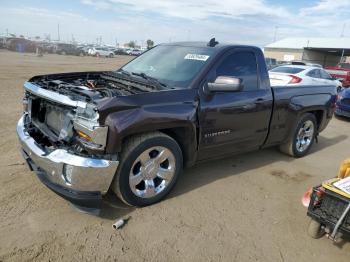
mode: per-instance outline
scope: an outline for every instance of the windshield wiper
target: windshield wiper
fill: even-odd
[[[167,85],[161,82],[157,79],[147,75],[148,74],[142,73],[144,72],[140,73],[133,72],[130,74],[141,77],[147,80],[152,83],[156,83],[157,85],[163,89],[165,87],[166,89]],[[123,71],[121,72],[125,72],[127,71]]]
[[[122,69],[118,69],[120,70],[116,71],[116,73],[120,73],[125,75],[130,76],[130,73],[129,72]]]

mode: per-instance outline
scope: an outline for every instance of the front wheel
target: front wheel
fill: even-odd
[[[294,157],[302,157],[306,155],[309,151],[314,141],[315,137],[317,133],[317,122],[314,114],[310,113],[305,113],[299,120],[294,131],[288,141],[284,144],[280,146],[280,151]]]
[[[124,143],[119,166],[112,185],[112,189],[122,201],[131,206],[147,206],[158,202],[164,198],[171,190],[175,184],[179,175],[182,171],[183,165],[182,151],[176,141],[172,138],[160,132],[154,132],[135,136],[130,138]]]

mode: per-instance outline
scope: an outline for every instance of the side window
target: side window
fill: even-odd
[[[321,70],[317,69],[315,70],[316,72],[316,78],[322,78],[321,75]]]
[[[321,74],[321,76],[323,79],[332,80],[332,77],[324,70],[320,70]]]
[[[312,70],[306,74],[308,76],[314,78],[318,78],[322,77],[320,75],[320,70],[316,69]]]
[[[216,77],[221,76],[229,76],[236,77],[241,79],[244,87],[243,90],[245,91],[258,90],[258,85],[257,64],[255,54],[251,52],[247,52],[243,51],[244,52],[238,52],[228,56],[222,62],[216,69]]]

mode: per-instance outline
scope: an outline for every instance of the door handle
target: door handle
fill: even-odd
[[[251,104],[247,104],[242,107],[243,110],[251,110],[255,108],[256,106],[256,104],[254,103],[249,103]]]
[[[257,98],[259,99],[256,99],[254,103],[257,104],[261,104],[265,102],[266,101],[262,98]]]

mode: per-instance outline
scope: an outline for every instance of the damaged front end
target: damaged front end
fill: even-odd
[[[78,154],[96,154],[103,153],[106,143],[108,128],[107,126],[101,126],[98,121],[99,117],[95,104],[82,101],[75,101],[67,96],[48,90],[39,87],[27,81],[24,86],[26,93],[23,103],[27,108],[25,112],[27,115],[28,127],[27,132],[32,136],[42,145],[48,147],[53,147],[68,148]]]
[[[57,80],[45,80],[41,79],[33,81],[24,84],[25,96],[23,101],[24,113],[17,126],[17,133],[22,146],[22,152],[31,169],[35,171],[43,183],[60,195],[77,205],[87,207],[99,207],[102,194],[106,194],[119,164],[118,156],[105,154],[108,131],[108,127],[100,123],[97,108],[97,101],[110,96],[109,92],[90,89],[86,86],[80,86]]]

